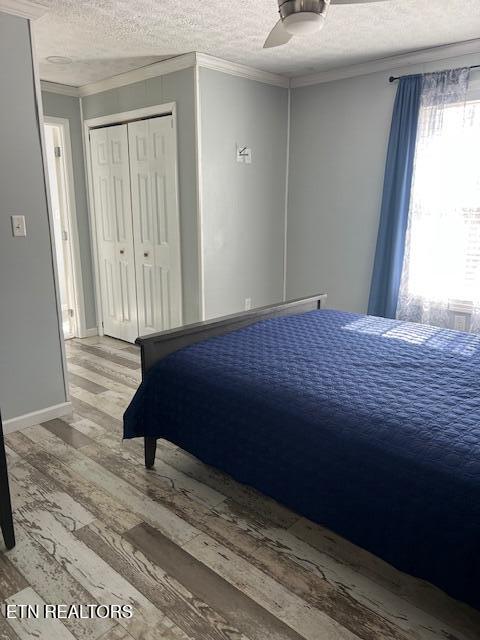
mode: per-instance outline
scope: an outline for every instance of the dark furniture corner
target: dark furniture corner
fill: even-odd
[[[7,549],[12,549],[15,545],[15,539],[10,495],[5,448],[4,443],[4,439],[1,415],[0,416],[0,526]]]

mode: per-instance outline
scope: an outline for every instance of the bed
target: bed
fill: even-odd
[[[435,584],[454,597],[480,609],[480,337],[434,327],[322,309],[323,296],[305,299],[138,339],[142,352],[143,381],[124,416],[124,438],[145,437],[145,461],[148,468],[154,464],[156,440],[164,437],[209,464],[271,496],[302,515],[325,526],[404,571]]]

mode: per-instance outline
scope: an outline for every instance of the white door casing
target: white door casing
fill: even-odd
[[[177,154],[173,116],[164,116],[128,123],[128,130],[130,153],[130,167],[138,310],[139,331],[142,335],[182,325],[182,292],[178,192],[176,168]]]
[[[93,192],[96,216],[96,231],[98,247],[98,264],[100,280],[103,323],[104,332],[108,335],[131,342],[139,335],[138,328],[133,235],[130,190],[129,158],[127,125],[118,125],[99,129],[95,129],[90,132]]]
[[[78,305],[76,299],[75,282],[73,264],[72,236],[70,228],[70,215],[67,191],[67,182],[64,170],[63,158],[64,146],[60,126],[55,124],[45,124],[45,134],[47,165],[47,173],[50,190],[50,197],[52,209],[53,228],[55,243],[62,325],[64,338],[68,339],[78,335],[77,328]]]

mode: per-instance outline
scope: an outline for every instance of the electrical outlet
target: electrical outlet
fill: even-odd
[[[252,299],[250,298],[245,298],[245,310],[250,310],[252,307]]]
[[[21,215],[12,215],[11,218],[13,237],[26,237],[26,229],[25,216]]]

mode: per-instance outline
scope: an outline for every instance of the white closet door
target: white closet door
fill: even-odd
[[[127,125],[120,125],[94,130],[90,132],[94,199],[95,203],[96,225],[104,330],[105,334],[124,340],[133,342],[139,334],[138,329],[134,254],[130,189],[129,160]]]
[[[142,335],[182,325],[182,301],[179,214],[176,173],[176,145],[172,116],[165,116],[128,124],[133,221],[137,286],[139,330]]]

